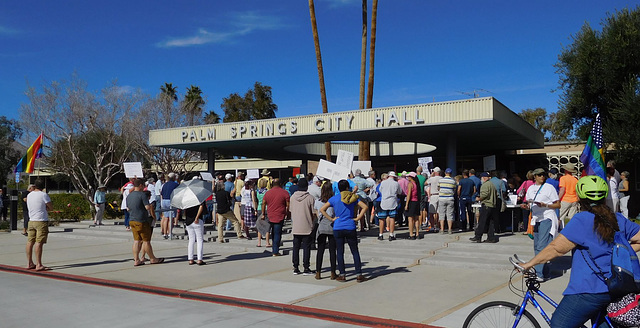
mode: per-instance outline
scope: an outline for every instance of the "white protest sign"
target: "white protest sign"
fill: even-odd
[[[318,168],[315,175],[325,178],[329,179],[333,181],[338,181],[342,179],[347,179],[350,172],[350,170],[345,167],[340,166],[331,162],[321,159],[318,165]]]
[[[260,178],[259,171],[258,169],[248,169],[247,172],[246,178],[251,179],[258,179]]]
[[[139,178],[143,178],[144,174],[142,168],[141,162],[126,162],[122,164],[125,172],[125,176],[128,178],[132,178],[136,177]]]
[[[213,181],[214,179],[211,173],[209,172],[200,172],[200,176],[201,176],[203,180],[208,181]]]
[[[352,171],[355,175],[356,170],[359,168],[364,176],[368,176],[368,173],[371,169],[371,161],[354,161],[352,165]]]
[[[354,155],[354,153],[342,150],[339,150],[338,153],[337,159],[335,164],[336,164],[343,167],[348,169],[351,172]]]
[[[429,171],[429,163],[432,163],[432,157],[421,157],[419,158],[418,159],[418,165],[422,167],[424,173],[425,172]]]

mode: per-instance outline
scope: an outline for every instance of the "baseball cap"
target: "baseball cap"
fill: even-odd
[[[395,177],[396,175],[397,174],[393,171],[389,171],[388,174],[390,176],[391,176]]]
[[[228,172],[225,176],[225,179],[229,179],[233,177],[233,175],[229,173]]]
[[[441,169],[438,167],[436,167],[432,170],[435,172],[441,172]]]
[[[482,172],[481,174],[480,172],[480,177],[489,177],[489,176],[488,172]]]
[[[452,169],[450,168],[446,168],[445,173],[450,173],[448,174],[452,173]]]
[[[531,173],[534,175],[543,175],[545,172],[546,171],[542,168],[538,168],[536,169]]]

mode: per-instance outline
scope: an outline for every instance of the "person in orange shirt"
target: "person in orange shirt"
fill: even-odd
[[[559,198],[561,202],[559,221],[559,228],[563,228],[564,224],[565,218],[571,219],[577,212],[578,204],[578,198],[576,192],[576,186],[578,179],[573,175],[578,171],[573,163],[568,163],[563,166],[564,172],[564,176],[561,177],[559,181]]]

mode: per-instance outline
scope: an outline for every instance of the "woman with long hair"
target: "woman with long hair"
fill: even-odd
[[[555,240],[553,241],[530,261],[522,265],[525,270],[529,270],[536,265],[545,263],[572,250],[572,266],[570,280],[563,294],[563,298],[555,311],[551,320],[551,327],[581,327],[588,319],[604,321],[598,315],[612,300],[605,280],[594,271],[598,266],[607,276],[611,270],[611,258],[614,236],[617,231],[623,234],[636,252],[640,250],[640,226],[628,220],[620,214],[612,211],[606,204],[606,198],[609,191],[608,183],[603,179],[597,176],[587,176],[579,179],[576,189],[582,211],[574,215]]]
[[[323,263],[324,252],[328,244],[331,271],[330,272],[331,280],[335,280],[337,278],[336,267],[336,243],[333,234],[333,229],[332,222],[320,212],[320,210],[334,194],[331,182],[326,179],[321,188],[321,195],[320,199],[315,201],[314,209],[316,209],[318,218],[317,241],[316,268],[315,279],[321,279],[322,261]],[[334,216],[334,211],[332,207],[328,207],[326,211],[330,216]]]

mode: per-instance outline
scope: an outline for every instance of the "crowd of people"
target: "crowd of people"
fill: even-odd
[[[262,170],[260,179],[247,179],[241,171],[238,175],[216,173],[211,197],[197,206],[181,209],[171,207],[171,194],[179,184],[177,174],[171,173],[157,179],[132,178],[121,188],[125,227],[134,235],[133,254],[134,266],[162,263],[164,259],[155,257],[151,244],[151,236],[158,217],[163,238],[169,239],[180,218],[184,218],[184,226],[189,238],[187,257],[190,264],[204,265],[203,254],[204,222],[212,222],[217,229],[217,242],[225,243],[225,231],[234,230],[237,238],[252,240],[252,234],[257,235],[257,246],[261,247],[264,239],[273,256],[281,256],[282,237],[285,220],[291,219],[293,241],[292,258],[293,273],[321,277],[324,253],[329,252],[331,280],[346,281],[344,257],[345,244],[349,245],[358,282],[368,280],[363,275],[357,240],[358,233],[376,228],[379,240],[397,240],[396,227],[408,226],[408,239],[417,240],[429,233],[451,234],[455,231],[474,231],[471,242],[498,243],[497,233],[506,229],[501,218],[508,206],[517,213],[512,227],[530,235],[534,241],[535,254],[542,252],[578,211],[579,198],[576,192],[577,172],[575,165],[568,163],[559,170],[534,169],[528,172],[523,182],[515,174],[508,180],[505,173],[496,171],[478,173],[473,169],[464,169],[456,176],[451,168],[424,170],[419,165],[414,172],[385,172],[378,179],[373,169],[365,174],[357,169],[346,179],[334,181],[310,174],[300,178],[292,177],[285,181],[271,177],[269,170]],[[629,172],[617,173],[614,162],[609,162],[607,171],[609,192],[606,201],[608,207],[625,215],[629,187]],[[29,237],[29,248],[35,246],[37,259],[34,263],[28,250],[29,268],[42,269],[41,249],[47,238],[40,236],[41,227],[30,229],[25,222],[25,232]],[[100,186],[93,199],[96,210],[94,224],[101,225],[106,200],[104,186]],[[550,278],[547,262],[537,264],[538,280],[543,281]],[[39,209],[26,211],[29,216],[33,211],[40,220],[51,202],[40,198]],[[317,249],[315,268],[311,268],[310,258],[312,249]],[[26,200],[36,193],[24,194]],[[303,254],[301,264],[299,253],[301,249]],[[32,189],[38,191],[37,183]]]

